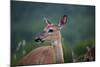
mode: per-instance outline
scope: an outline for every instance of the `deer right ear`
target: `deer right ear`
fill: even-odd
[[[65,15],[62,17],[61,18],[58,25],[60,28],[61,29],[67,22],[68,17],[69,16]]]
[[[44,20],[47,25],[50,24],[51,24],[45,16],[44,19]]]

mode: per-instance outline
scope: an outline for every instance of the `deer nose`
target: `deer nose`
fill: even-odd
[[[41,38],[37,37],[39,38],[35,38],[35,41],[38,42],[44,42]]]
[[[37,42],[44,42],[43,38],[45,33],[45,31],[42,32],[36,35],[35,40]]]
[[[41,39],[39,38],[35,38],[36,43],[37,42],[41,41]]]

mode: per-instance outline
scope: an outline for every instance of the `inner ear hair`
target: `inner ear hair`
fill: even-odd
[[[67,22],[68,17],[69,16],[65,15],[62,17],[61,18],[58,25],[60,28],[61,26],[60,30]]]

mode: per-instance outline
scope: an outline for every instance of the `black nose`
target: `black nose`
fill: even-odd
[[[35,41],[38,42],[42,42],[44,41],[40,38],[36,38]]]
[[[40,38],[36,38],[35,41],[38,42],[42,40]]]

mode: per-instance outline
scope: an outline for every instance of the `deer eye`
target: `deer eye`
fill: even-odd
[[[53,32],[53,30],[51,29],[47,32]]]

